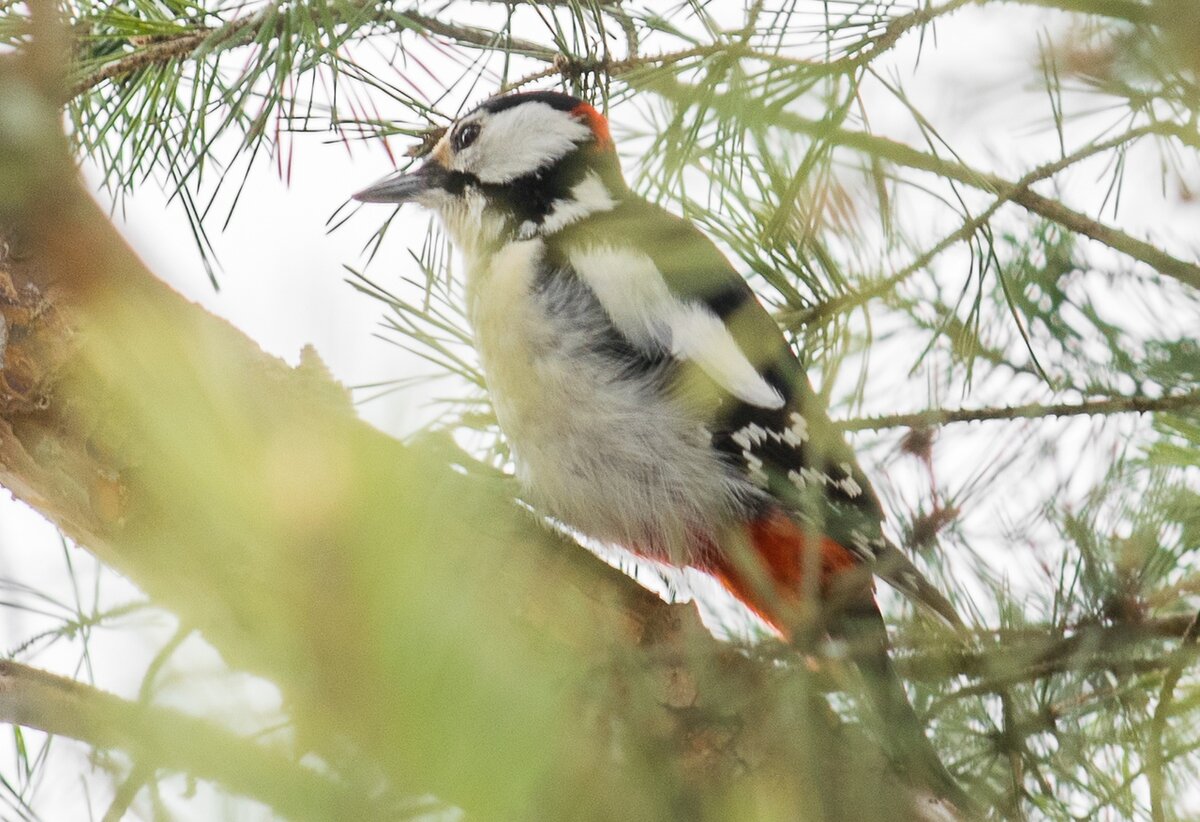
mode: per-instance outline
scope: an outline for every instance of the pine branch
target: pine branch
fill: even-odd
[[[724,118],[749,122],[770,122],[773,126],[811,137],[910,169],[928,172],[1010,200],[1031,212],[1076,234],[1099,242],[1193,288],[1200,288],[1200,265],[1179,259],[1151,244],[1133,237],[1120,230],[1071,209],[1060,202],[1036,193],[1029,188],[953,160],[948,160],[887,138],[837,127],[826,121],[809,119],[795,113],[769,108],[753,98],[699,89],[668,78],[655,77],[638,80],[635,84],[686,107],[698,100]]]
[[[1116,397],[1076,403],[1040,404],[975,409],[935,410],[847,420],[837,423],[841,428],[848,431],[875,430],[900,427],[918,428],[947,425],[952,423],[1024,419],[1045,419],[1058,417],[1136,413],[1184,412],[1200,409],[1200,391],[1156,398],[1142,397]]]
[[[1006,0],[1021,5],[1032,5],[1089,15],[1112,18],[1136,24],[1149,24],[1159,22],[1161,18],[1152,5],[1134,0]]]
[[[867,46],[860,54],[842,59],[834,64],[841,63],[837,70],[853,70],[862,66],[888,51],[901,41],[904,35],[915,29],[926,26],[938,19],[954,12],[971,3],[978,3],[980,0],[951,0],[939,6],[928,5],[910,13],[896,18],[889,22],[883,34],[870,40]]]
[[[201,27],[196,30],[156,40],[136,51],[106,64],[75,82],[70,93],[73,97],[86,93],[107,80],[119,80],[151,66],[168,64],[173,61],[210,54],[219,48],[228,49],[249,44],[255,41],[264,22],[277,16],[273,7],[238,18],[218,27]],[[322,10],[321,22],[326,25],[342,19],[358,23],[383,22],[399,19],[427,33],[444,37],[458,43],[493,49],[498,43],[498,35],[494,32],[470,26],[448,23],[413,10],[396,12],[382,6],[367,20],[360,13],[369,5],[361,0]],[[556,52],[532,41],[507,38],[503,41],[510,52],[548,61],[555,59]]]
[[[203,49],[207,51],[216,48],[243,45],[253,40],[256,28],[261,24],[267,15],[267,9],[232,21],[220,27],[203,27],[196,31],[153,41],[139,50],[108,63],[76,82],[71,89],[71,97],[84,94],[107,80],[118,80],[154,65],[163,65],[192,55]]]
[[[743,41],[720,42],[652,55],[633,54],[621,59],[603,58],[575,59],[559,53],[551,66],[510,82],[501,91],[517,89],[538,81],[557,76],[569,79],[578,79],[586,75],[617,77],[645,69],[660,69],[695,58],[716,58],[760,61],[771,66],[797,69],[807,77],[816,77],[851,74],[891,50],[910,31],[927,25],[977,0],[952,0],[940,6],[929,6],[892,19],[880,35],[866,38],[848,53],[831,60],[822,61],[802,59],[754,48]]]
[[[1031,171],[1000,195],[986,208],[893,275],[803,310],[781,312],[776,315],[777,320],[787,328],[796,330],[834,315],[851,310],[890,293],[899,285],[915,274],[926,269],[939,256],[951,247],[968,240],[986,226],[1003,205],[1013,200],[1015,195],[1037,182],[1048,179],[1083,160],[1120,148],[1150,135],[1161,134],[1159,127],[1151,125],[1133,129],[1108,140],[1086,146],[1058,160],[1047,163]]]
[[[200,719],[176,711],[127,701],[107,692],[9,660],[0,660],[0,721],[80,741],[94,748],[123,750],[140,765],[182,773],[218,783],[230,791],[262,801],[289,818],[323,820],[336,818],[365,819],[394,818],[391,812],[363,798],[361,790],[352,789],[295,763],[290,757]]]
[[[999,198],[987,213],[1010,201],[1074,233],[1099,242],[1193,288],[1200,288],[1200,265],[1180,259],[1147,242],[1072,209],[1061,202],[1033,191],[1031,185],[1111,146],[1112,140],[1098,146],[1087,146],[1069,157],[1043,166],[1015,182],[877,135],[841,129],[825,121],[808,119],[791,112],[765,108],[756,100],[693,87],[657,74],[641,80],[628,76],[651,66],[666,66],[692,58],[722,54],[738,58],[741,46],[704,46],[653,56],[642,56],[613,61],[604,60],[573,62],[561,57],[555,65],[510,84],[511,89],[555,74],[576,77],[586,73],[599,73],[613,77],[625,77],[633,86],[645,88],[685,106],[698,99],[725,117],[763,122],[916,170],[924,171],[995,194]],[[900,34],[927,21],[930,12],[907,15],[904,25],[897,25],[891,38],[879,43],[894,43]],[[872,49],[859,56],[844,58],[848,62],[827,64],[830,71],[851,70],[878,53]],[[937,247],[937,252],[971,234],[982,221],[973,220]],[[1159,124],[1132,131],[1136,138],[1151,133],[1170,134],[1187,131]],[[956,10],[965,3],[953,2],[935,10],[941,14]]]
[[[1165,782],[1163,746],[1163,738],[1175,691],[1187,665],[1194,660],[1194,654],[1180,654],[1177,660],[1172,663],[1164,678],[1149,728],[1145,768],[1150,788],[1151,816],[1153,822],[1165,822],[1167,817],[1164,807]],[[1180,651],[1194,650],[1200,638],[1200,614],[1196,614],[1188,625],[1180,640]]]
[[[947,694],[946,700],[990,693],[998,693],[1018,683],[1036,681],[1071,672],[1111,671],[1117,673],[1158,673],[1187,664],[1200,656],[1200,648],[1184,643],[1174,653],[1161,653],[1163,643],[1186,634],[1193,622],[1192,615],[1162,617],[1131,622],[1031,625],[1020,630],[994,630],[979,628],[949,636],[924,634],[915,639],[898,637],[894,645],[896,667],[906,679],[927,684],[947,683],[966,677],[977,681]],[[781,643],[763,642],[743,649],[747,655],[776,664],[795,664],[795,652]],[[1148,656],[1134,656],[1139,649],[1148,649]],[[836,690],[837,682],[831,681],[829,687]]]

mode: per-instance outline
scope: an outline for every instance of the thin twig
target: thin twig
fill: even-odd
[[[1141,658],[1130,658],[1121,655],[1111,656],[1097,653],[1086,659],[1075,657],[1045,659],[1036,663],[1025,663],[1010,670],[980,678],[976,682],[958,688],[937,699],[929,711],[930,716],[938,713],[940,707],[962,699],[992,694],[1003,694],[1015,685],[1040,681],[1061,674],[1085,674],[1108,672],[1121,676],[1161,673],[1174,664],[1195,661],[1198,650],[1192,648],[1170,655],[1158,654]],[[921,679],[932,682],[944,681],[949,675],[934,676],[923,672],[918,666],[907,670],[901,665],[899,669],[915,680]],[[981,655],[979,665],[987,664],[992,661]]]
[[[1000,695],[1002,717],[1001,722],[1000,744],[1009,764],[1010,788],[1008,795],[1007,817],[1022,822],[1026,819],[1022,806],[1022,799],[1024,795],[1024,770],[1023,765],[1026,748],[1026,735],[1018,731],[1019,724],[1015,714],[1015,709],[1011,697],[1005,690]]]
[[[497,32],[486,29],[445,22],[413,10],[398,13],[401,18],[414,22],[429,32],[462,43],[489,48],[497,47],[502,41]],[[529,40],[513,38],[504,38],[503,43],[507,51],[549,62],[554,60],[557,55],[555,50]],[[396,15],[387,15],[384,20]]]
[[[1177,686],[1187,665],[1192,661],[1192,655],[1181,655],[1165,675],[1148,733],[1145,767],[1150,792],[1151,816],[1153,822],[1165,822],[1166,817],[1163,802],[1165,779],[1162,744],[1169,709]],[[1194,645],[1200,638],[1200,613],[1197,613],[1183,634],[1180,640],[1181,649]]]
[[[798,130],[818,135],[824,133],[835,144],[867,153],[913,169],[927,171],[1007,198],[1031,212],[1063,227],[1076,234],[1088,237],[1128,256],[1145,263],[1159,272],[1195,288],[1200,288],[1200,267],[1195,263],[1181,260],[1151,244],[1133,237],[1120,230],[1071,209],[1059,201],[1043,196],[1020,184],[1008,181],[996,175],[978,171],[964,164],[922,152],[904,144],[865,133],[822,129],[818,121],[809,121],[796,117],[793,122]]]
[[[1184,411],[1200,408],[1200,391],[1155,398],[1143,397],[1115,397],[1078,403],[1040,404],[973,409],[936,410],[844,420],[837,424],[846,431],[874,430],[902,427],[926,427],[946,425],[950,423],[1095,415]]]
[[[1126,132],[1108,140],[1086,146],[1060,159],[1035,168],[1016,182],[1013,188],[1001,194],[983,211],[963,224],[909,264],[894,274],[847,294],[842,295],[802,310],[780,312],[776,319],[785,327],[795,329],[850,310],[887,294],[914,274],[925,269],[946,250],[968,239],[987,224],[991,218],[1004,204],[1013,201],[1015,194],[1038,182],[1046,179],[1075,164],[1098,154],[1113,150],[1143,137],[1160,133],[1156,126],[1144,126]]]
[[[1200,265],[1174,257],[1164,250],[1070,208],[1063,203],[1032,191],[1031,184],[1072,164],[1070,157],[1052,163],[1015,182],[883,137],[833,127],[829,122],[801,117],[793,113],[766,107],[741,95],[719,94],[710,89],[700,96],[695,88],[671,79],[657,78],[640,83],[630,78],[631,85],[640,86],[685,105],[695,99],[705,99],[705,104],[727,117],[766,120],[777,126],[916,170],[926,171],[997,195],[1000,203],[1011,201],[1055,224],[1112,248],[1194,288],[1200,288]],[[519,80],[506,88],[512,89],[555,74],[571,75],[591,71],[603,71],[612,76],[627,75],[650,64],[665,65],[695,56],[736,53],[741,46],[731,45],[722,47],[706,46],[649,57],[639,57],[616,61],[587,61],[576,63],[560,58],[558,64]],[[827,65],[827,70],[837,66],[852,67],[865,58],[861,54],[843,65],[836,61]],[[940,8],[941,13],[958,9],[964,3],[954,2]],[[1139,130],[1138,137],[1145,133],[1162,133],[1162,126]],[[926,14],[914,13],[911,25],[926,21]],[[951,236],[954,243],[976,220]],[[1087,156],[1094,153],[1089,146],[1076,154]]]
[[[1008,0],[1023,5],[1031,5],[1096,16],[1113,18],[1136,24],[1148,24],[1157,21],[1154,6],[1134,0]]]
[[[896,668],[905,679],[931,683],[967,677],[977,682],[944,697],[950,699],[968,695],[999,692],[1010,685],[1076,670],[1106,670],[1151,673],[1195,659],[1200,649],[1190,648],[1152,658],[1128,657],[1129,651],[1143,644],[1158,650],[1162,642],[1182,635],[1193,618],[1185,615],[1149,619],[1133,623],[1057,625],[1032,625],[1020,630],[976,628],[956,635],[945,645],[927,635],[898,635],[892,644]],[[741,646],[742,652],[755,659],[778,664],[796,661],[794,650],[782,642],[760,641],[751,646]]]
[[[125,816],[137,795],[154,776],[154,770],[139,762],[132,769],[129,774],[116,791],[114,797],[102,819],[102,822],[120,822]]]
[[[503,86],[499,93],[506,93],[550,77],[559,76],[573,78],[593,73],[616,77],[638,69],[653,66],[660,68],[692,58],[712,56],[717,54],[726,55],[733,53],[742,56],[766,57],[771,60],[786,59],[792,63],[801,62],[794,59],[768,55],[761,55],[739,44],[712,44],[652,55],[637,55],[620,59],[600,59],[574,60],[561,54],[557,55],[552,65],[546,68],[521,77]]]
[[[697,99],[703,99],[706,106],[728,118],[770,122],[776,127],[802,134],[915,170],[925,171],[998,195],[1076,234],[1090,238],[1143,263],[1161,273],[1195,288],[1200,288],[1200,265],[1179,259],[1153,245],[1076,211],[1057,201],[1039,194],[1026,187],[993,174],[977,170],[959,162],[921,151],[908,145],[871,134],[838,128],[825,121],[806,118],[791,112],[770,109],[744,95],[722,94],[707,91],[701,96],[696,88],[673,80],[660,78],[645,84],[645,88],[685,106]]]
[[[259,12],[232,21],[221,27],[204,28],[195,32],[153,42],[142,49],[105,65],[75,83],[71,91],[72,97],[79,96],[105,81],[124,77],[152,65],[162,64],[188,56],[206,45],[212,46],[238,44],[240,40],[250,34],[263,19],[264,12]]]
[[[551,66],[520,78],[506,85],[501,91],[508,91],[557,75],[573,79],[592,73],[615,77],[648,67],[661,68],[690,58],[717,56],[729,58],[758,60],[774,66],[791,66],[818,76],[827,76],[853,72],[890,50],[912,29],[925,25],[976,0],[952,0],[941,6],[924,8],[893,19],[881,35],[863,41],[861,50],[834,60],[819,62],[754,49],[743,41],[714,43],[655,55],[631,55],[620,60],[601,59],[573,60],[561,54]]]
[[[121,78],[147,67],[185,58],[217,46],[231,47],[249,44],[261,23],[266,19],[267,9],[231,21],[220,27],[206,27],[169,38],[157,40],[142,49],[110,62],[76,82],[72,88],[72,96],[79,96],[105,81]],[[399,18],[412,23],[429,33],[448,38],[460,43],[483,47],[494,47],[497,43],[497,33],[484,29],[447,23],[415,11],[393,12],[381,10],[374,18],[376,22]],[[557,54],[554,50],[528,40],[508,40],[507,44],[510,50],[538,59],[552,61]],[[366,4],[360,0],[345,7],[342,13],[353,15]],[[338,10],[330,9],[329,14],[337,14]]]

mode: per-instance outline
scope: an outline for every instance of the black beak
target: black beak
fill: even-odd
[[[426,192],[441,186],[447,175],[446,168],[435,162],[428,162],[416,171],[388,177],[367,188],[352,195],[353,199],[363,202],[400,204],[411,201]]]

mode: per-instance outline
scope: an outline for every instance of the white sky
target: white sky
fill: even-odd
[[[220,292],[214,292],[205,276],[182,210],[151,184],[142,186],[118,215],[118,225],[151,268],[189,298],[229,320],[273,354],[295,363],[302,346],[312,343],[338,378],[349,385],[377,382],[425,369],[398,348],[373,337],[383,307],[344,283],[342,264],[362,266],[360,250],[387,211],[365,212],[332,235],[325,222],[349,194],[391,171],[390,161],[376,145],[356,143],[352,157],[332,135],[297,134],[290,185],[280,182],[270,162],[257,167],[227,230],[212,222],[211,236],[223,268]],[[1049,107],[1035,75],[1037,35],[1045,26],[1061,31],[1062,19],[1040,11],[1006,6],[1004,16],[971,8],[940,24],[936,44],[927,42],[916,75],[905,82],[918,110],[936,113],[938,126],[969,163],[1015,178],[1038,162],[1055,158],[1057,141],[1049,129]],[[0,578],[74,602],[74,587],[65,572],[66,558],[55,530],[21,504],[0,499]],[[256,711],[269,713],[275,702],[271,687],[242,678],[240,688],[229,688],[218,658],[194,641],[172,663],[165,701],[191,708],[207,705],[240,727],[252,727]],[[121,630],[105,630],[91,640],[94,682],[123,695],[135,696],[146,663],[175,627],[168,618],[131,619]],[[1137,237],[1151,232],[1184,258],[1195,259],[1197,206],[1157,189],[1153,157],[1132,155],[1148,168],[1147,184],[1129,186],[1119,222]],[[83,818],[85,803],[102,815],[113,783],[106,775],[83,779],[92,769],[79,746],[59,740],[33,803],[47,819]],[[991,427],[965,437],[956,459],[939,452],[939,481],[952,485],[1013,439]],[[425,230],[425,215],[404,212],[370,272],[384,280],[411,265],[405,245],[419,246]],[[1088,468],[1079,481],[1086,486],[1111,456],[1095,449],[1090,422],[1063,423],[1056,473],[1065,473],[1077,455]],[[901,373],[879,382],[883,390],[868,395],[868,411],[916,410],[928,401],[927,375]],[[362,415],[386,431],[400,434],[428,416],[420,390],[364,405]],[[70,550],[86,607],[94,601],[93,581],[99,579],[99,600],[110,605],[138,597],[134,589],[112,572],[98,571],[86,551]],[[1019,476],[998,487],[970,522],[1001,520],[1045,488]],[[0,651],[9,651],[56,620],[11,607],[0,607]],[[901,108],[879,93],[870,100],[873,129],[920,146],[922,140]],[[867,452],[867,473],[887,471],[894,484],[928,483],[888,447]],[[80,676],[78,643],[62,641],[31,658],[33,665]],[[1066,198],[1084,211],[1104,184],[1076,173]],[[213,800],[170,800],[180,819],[211,818]],[[916,59],[911,37],[888,61],[906,79]],[[1182,333],[1196,318],[1164,307],[1162,314],[1142,321],[1179,325]],[[1042,572],[1013,555],[1006,570],[1033,583]],[[260,818],[263,812],[249,803],[235,803],[231,818]],[[3,587],[0,601],[36,604],[34,596]],[[0,731],[0,774],[13,774],[11,755]],[[219,681],[227,698],[218,705],[205,685]],[[1085,120],[1067,129],[1081,139],[1092,134]],[[943,399],[949,407],[973,401],[952,395]],[[900,350],[897,359],[911,358],[913,352]],[[1118,423],[1131,431],[1138,420]],[[144,796],[135,809],[147,812]],[[11,813],[0,804],[0,820]]]

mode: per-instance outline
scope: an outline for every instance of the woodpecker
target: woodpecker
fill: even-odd
[[[491,98],[446,129],[417,170],[385,179],[353,196],[363,202],[418,204],[436,212],[465,261],[468,314],[498,422],[510,444],[519,480],[538,509],[582,533],[650,558],[710,574],[785,637],[794,637],[805,602],[821,602],[829,634],[866,645],[858,663],[875,683],[878,707],[898,748],[916,748],[915,766],[933,789],[955,802],[958,787],[941,766],[889,661],[886,629],[873,595],[873,573],[957,625],[955,610],[883,533],[883,508],[780,329],[717,247],[695,226],[631,192],[623,177],[606,118],[587,102],[565,94],[540,90]]]

